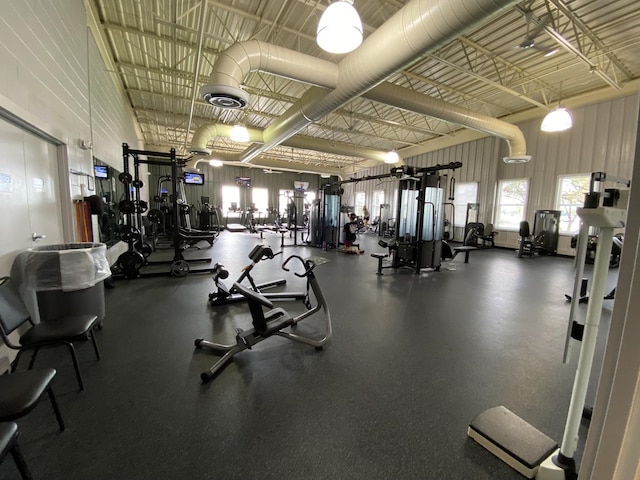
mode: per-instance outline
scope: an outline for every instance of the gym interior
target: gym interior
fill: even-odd
[[[364,44],[352,53],[328,55],[315,45],[317,19],[331,2],[307,11],[306,2],[265,2],[260,11],[236,2],[70,0],[39,5],[16,0],[1,11],[0,54],[6,65],[0,85],[0,206],[5,217],[0,252],[0,324],[2,332],[0,391],[1,479],[365,478],[594,480],[639,478],[640,396],[636,267],[640,227],[639,157],[640,63],[628,53],[639,33],[625,22],[640,11],[630,0],[613,1],[606,13],[622,23],[599,24],[596,13],[566,2],[470,2],[483,11],[465,20],[459,1],[353,2],[366,24]],[[428,57],[451,67],[455,44],[484,51],[479,38],[499,35],[532,41],[530,47],[493,47],[500,61],[568,33],[552,13],[558,11],[585,30],[626,77],[615,87],[602,64],[586,73],[584,63],[598,57],[569,43],[562,48],[583,70],[566,61],[567,76],[555,78],[553,102],[571,108],[572,129],[549,134],[540,130],[546,108],[514,106],[490,116],[446,101],[447,114],[426,113],[400,78],[418,79],[418,57],[399,50],[395,67],[356,92],[341,112],[347,125],[333,117],[302,127],[328,91],[344,92],[329,73],[388,36],[406,11],[427,22],[426,5],[451,7],[463,26],[422,46]],[[347,136],[375,123],[398,124],[386,110],[367,110],[355,100],[362,95],[369,103],[404,112],[400,129],[412,135],[380,143],[395,132],[373,129],[365,143],[312,137],[314,124]],[[241,72],[247,83],[223,88],[225,96],[250,104],[238,114],[212,86]],[[190,79],[162,94],[152,87],[164,75]],[[299,125],[280,138],[260,119]],[[250,127],[239,148],[231,141],[233,122]],[[268,102],[301,105],[301,117],[278,118],[286,109]],[[292,62],[308,62],[308,73],[281,70],[289,55]],[[495,89],[510,98],[535,95],[504,84]],[[238,44],[253,55],[231,66]],[[626,39],[604,36],[607,29],[629,31]],[[488,74],[470,66],[464,75],[473,79]],[[417,135],[457,125],[431,139]],[[291,34],[312,45],[294,48]],[[357,236],[353,246],[344,245],[349,231]],[[411,117],[440,119],[445,127]],[[401,156],[386,164],[386,150]],[[149,66],[151,56],[165,65]],[[315,20],[295,24],[296,16]],[[537,61],[521,60],[532,70]]]

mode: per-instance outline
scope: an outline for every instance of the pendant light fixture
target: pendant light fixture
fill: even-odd
[[[393,164],[398,163],[399,159],[399,155],[398,154],[395,150],[391,150],[386,154],[384,162],[387,164]]]
[[[559,106],[547,114],[543,120],[540,129],[545,132],[557,132],[564,131],[572,127],[572,117],[569,111],[566,108]]]
[[[357,11],[353,5],[353,0],[339,0],[330,4],[321,17],[317,29],[317,43],[324,50],[330,53],[338,54],[342,54],[350,52],[354,50],[362,43],[363,35],[363,29],[361,20]]]
[[[556,108],[548,113],[543,120],[540,129],[544,132],[559,132],[567,130],[571,128],[573,124],[571,113],[565,108],[560,105],[560,99]],[[560,93],[559,98],[562,98],[562,84],[560,84]]]

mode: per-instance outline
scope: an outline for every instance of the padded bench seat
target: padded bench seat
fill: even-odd
[[[469,246],[459,246],[457,247],[453,247],[452,250],[453,254],[452,261],[459,253],[463,253],[465,254],[465,258],[464,263],[469,263],[469,256],[471,251],[476,250],[477,250],[477,247]]]

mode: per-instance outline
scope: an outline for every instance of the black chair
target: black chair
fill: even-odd
[[[96,340],[94,330],[97,325],[97,315],[78,315],[63,317],[54,321],[48,321],[35,324],[9,277],[1,277],[0,282],[0,335],[6,345],[10,348],[19,351],[12,365],[12,371],[16,371],[21,355],[26,350],[34,350],[28,369],[32,368],[40,348],[66,345],[69,349],[73,362],[80,390],[84,389],[78,361],[72,341],[78,338],[87,336],[91,338],[97,359],[100,360],[100,354]],[[9,339],[9,335],[21,327],[31,325],[22,333],[17,346]]]
[[[531,256],[534,252],[534,239],[530,232],[530,229],[528,221],[521,221],[519,225],[519,229],[520,243],[518,253],[518,257],[522,257],[524,254]]]
[[[11,454],[23,480],[32,480],[32,477],[19,447],[18,442],[18,427],[16,423],[12,422],[0,423],[0,461],[9,453]]]
[[[55,370],[51,368],[45,368],[9,373],[4,375],[0,375],[0,421],[13,421],[26,415],[34,409],[45,391],[48,395],[53,409],[57,419],[60,431],[64,431],[65,427],[54,395],[50,384],[56,374]]]

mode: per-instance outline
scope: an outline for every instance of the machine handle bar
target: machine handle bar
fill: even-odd
[[[295,258],[299,260],[303,265],[305,269],[305,273],[301,274],[293,272],[296,276],[301,278],[306,277],[309,275],[315,266],[315,264],[311,261],[302,259],[299,255],[290,255],[285,261],[282,266],[283,270],[288,272],[291,270],[286,267],[290,260]]]

